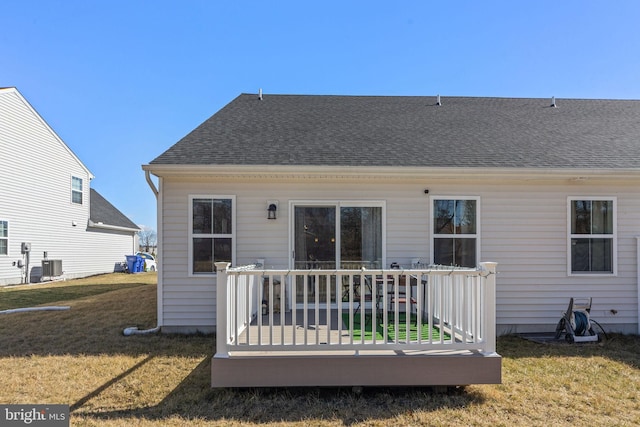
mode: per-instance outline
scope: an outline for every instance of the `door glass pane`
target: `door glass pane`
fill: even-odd
[[[325,207],[309,207],[297,206],[294,210],[294,253],[295,269],[336,269],[336,210],[335,206]],[[307,283],[307,290],[310,301],[326,302],[328,293],[336,284],[327,283],[327,276],[326,275],[309,276]],[[295,287],[296,291],[296,301],[302,301],[304,294],[303,278],[299,277]],[[331,301],[335,301],[335,294],[330,295]]]
[[[341,239],[340,257],[341,261],[341,268],[351,269],[368,268],[381,268],[382,258],[382,207],[344,207],[340,209]]]
[[[295,269],[336,269],[336,224],[335,207],[295,207]]]

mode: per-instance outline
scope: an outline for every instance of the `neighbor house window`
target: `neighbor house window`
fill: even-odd
[[[616,198],[569,198],[568,214],[569,218],[569,238],[570,274],[593,274],[602,273],[615,274],[616,258]]]
[[[0,255],[8,255],[8,221],[6,221],[0,220]]]
[[[432,202],[432,219],[431,223],[433,240],[433,263],[440,265],[466,267],[476,267],[478,261],[479,235],[479,217],[478,212],[479,198],[441,198],[433,197]]]
[[[234,196],[190,196],[190,248],[191,274],[210,274],[215,273],[215,262],[227,262],[232,263],[233,255],[234,223]]]
[[[72,184],[71,188],[72,196],[72,203],[78,204],[82,204],[83,202],[83,180],[80,178],[76,177],[72,177]]]

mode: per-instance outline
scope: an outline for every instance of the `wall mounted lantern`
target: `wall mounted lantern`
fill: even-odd
[[[270,220],[274,220],[277,218],[277,214],[278,202],[276,201],[268,201],[267,204],[267,211],[268,213],[267,218]]]

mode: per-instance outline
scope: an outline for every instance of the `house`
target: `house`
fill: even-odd
[[[305,278],[305,269],[316,271],[308,283],[318,283],[318,270],[351,269],[387,270],[393,263],[408,271],[430,265],[473,267],[484,261],[496,262],[495,328],[497,334],[554,330],[570,297],[593,297],[592,315],[609,331],[632,333],[638,332],[638,251],[640,231],[640,101],[447,97],[257,95],[243,93],[143,168],[158,198],[158,241],[163,263],[159,274],[158,321],[164,332],[216,331],[231,336],[243,307],[227,306],[254,288],[224,291],[217,280],[230,278],[239,284],[242,273],[232,270],[217,271],[215,262],[229,262],[231,267],[261,263],[270,292],[285,292],[283,309],[293,312],[299,301],[291,287]],[[340,298],[320,289],[327,306],[339,304]],[[321,283],[339,286],[343,272]],[[274,304],[270,293],[261,293],[269,307]],[[159,178],[159,190],[149,178],[149,173]],[[425,277],[433,272],[420,270]]]
[[[87,168],[15,88],[0,88],[0,144],[3,153],[0,171],[0,285],[32,283],[55,278],[74,278],[112,272],[125,260],[125,255],[134,253],[137,247],[136,234],[139,228],[91,187],[92,174]]]

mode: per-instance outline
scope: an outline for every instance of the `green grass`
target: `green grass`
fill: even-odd
[[[49,283],[4,287],[0,287],[0,310],[16,308],[22,308],[54,303],[66,300],[72,300],[125,288],[130,288],[149,284],[148,275],[108,274],[70,281],[64,281]]]
[[[72,307],[69,311],[20,313],[0,316],[0,371],[2,375],[0,403],[20,403],[65,404],[71,406],[71,426],[168,426],[370,426],[633,426],[640,425],[640,337],[609,334],[609,339],[599,344],[536,344],[514,336],[498,337],[497,350],[502,356],[502,385],[471,385],[439,394],[429,387],[370,387],[358,394],[347,388],[279,388],[211,389],[211,359],[215,350],[215,337],[210,335],[176,335],[122,336],[123,328],[134,325],[146,330],[156,325],[156,290],[154,273],[139,275],[117,274],[86,280],[77,286],[105,283],[111,276],[114,286],[112,291],[55,302]],[[30,288],[35,294],[55,285],[39,285]],[[63,286],[76,286],[76,281],[68,281]],[[129,287],[120,280],[129,280]],[[143,282],[149,286],[135,286]]]
[[[367,313],[363,315],[365,316],[364,329],[361,324],[362,318],[362,311],[356,315],[354,315],[353,330],[350,331],[354,338],[354,342],[362,339],[363,331],[365,341],[373,340],[373,327],[371,319],[371,314]],[[398,330],[398,341],[407,341],[407,332],[406,313],[399,313],[399,318],[397,324],[394,322],[393,313],[389,313],[389,322],[387,328],[387,337],[389,341],[395,341],[396,335],[396,325]],[[427,323],[423,322],[421,326],[421,339],[425,341],[429,339],[429,331],[431,331],[433,341],[440,340],[440,328],[432,327]],[[415,314],[411,314],[409,328],[409,337],[410,341],[418,341],[418,327]],[[384,328],[381,322],[377,322],[375,336],[377,341],[383,341],[384,337]],[[349,329],[350,325],[348,313],[343,313],[342,318],[344,327]],[[444,341],[452,339],[449,334],[445,332],[443,336]]]

